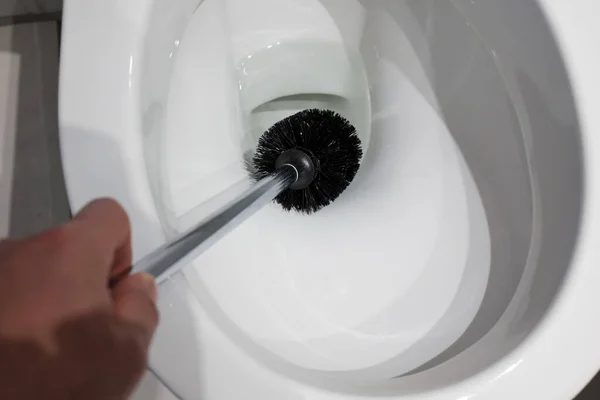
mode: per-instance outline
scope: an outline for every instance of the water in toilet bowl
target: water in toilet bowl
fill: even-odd
[[[269,366],[274,356],[281,371],[292,376],[300,370],[346,373],[349,379],[387,379],[412,370],[442,352],[465,331],[481,303],[489,271],[490,247],[485,213],[473,178],[425,86],[417,88],[407,74],[382,55],[370,57],[377,43],[368,43],[369,34],[348,32],[348,27],[363,33],[369,22],[359,3],[346,2],[357,10],[343,28],[328,5],[336,2],[304,2],[301,15],[287,2],[205,1],[192,19],[177,53],[169,95],[162,166],[164,197],[173,230],[181,230],[205,215],[214,196],[225,190],[233,192],[248,184],[242,162],[263,128],[287,113],[314,106],[336,109],[355,123],[367,150],[360,173],[351,188],[334,205],[310,218],[284,213],[273,204],[212,249],[185,273],[203,308],[235,342]],[[239,21],[249,4],[280,10],[274,29],[258,30]],[[423,68],[398,31],[393,38],[409,69]],[[286,56],[310,60],[301,71],[286,68]],[[298,242],[307,243],[311,253],[298,251]],[[268,21],[253,21],[257,25],[268,28]]]

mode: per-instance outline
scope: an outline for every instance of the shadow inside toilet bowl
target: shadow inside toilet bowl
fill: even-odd
[[[513,82],[507,82],[511,103],[509,107],[515,107],[514,132],[523,131],[525,143],[521,151],[527,154],[532,183],[529,189],[533,194],[530,216],[518,211],[518,205],[528,204],[505,196],[518,196],[527,191],[527,185],[520,191],[504,192],[498,189],[507,186],[499,182],[494,186],[493,181],[502,177],[485,166],[494,157],[485,155],[485,147],[480,146],[477,138],[488,135],[491,127],[465,124],[464,113],[451,97],[443,98],[448,92],[447,83],[436,78],[445,74],[440,69],[444,64],[443,48],[447,45],[442,34],[436,34],[435,14],[427,2],[413,2],[408,4],[424,30],[429,29],[430,46],[423,58],[431,57],[431,78],[436,94],[441,100],[441,110],[458,145],[461,149],[479,187],[489,219],[492,242],[492,262],[490,282],[480,311],[465,334],[445,352],[409,374],[419,374],[444,363],[459,355],[490,334],[511,303],[518,294],[517,287],[528,287],[533,294],[515,320],[508,324],[507,341],[504,351],[508,352],[529,335],[550,308],[558,295],[567,273],[572,251],[577,241],[582,191],[582,172],[578,122],[571,91],[560,53],[555,44],[545,46],[546,57],[557,61],[551,66],[553,81],[549,88],[545,88],[524,68],[514,68],[514,72],[503,70],[504,79],[513,78]],[[545,40],[553,41],[552,34],[542,14],[532,5],[523,7],[522,20],[527,20],[529,24],[539,26],[547,35]],[[495,152],[507,147],[507,143],[491,148]],[[560,184],[570,187],[566,193],[560,193]],[[562,166],[559,162],[551,162],[549,157],[566,161]],[[560,227],[560,232],[547,230],[552,226]],[[412,40],[418,50],[419,37]],[[544,91],[552,91],[556,96],[550,97]],[[498,61],[502,68],[502,52]],[[473,374],[483,365],[472,369]],[[437,63],[436,56],[442,57]],[[518,231],[531,233],[524,235]],[[499,281],[507,284],[498,285]]]
[[[426,372],[451,360],[478,343],[503,343],[494,350],[483,351],[487,356],[470,353],[475,358],[442,379],[438,373],[434,374],[437,387],[456,382],[480,371],[511,351],[531,333],[555,301],[568,271],[572,252],[577,241],[582,191],[582,172],[578,122],[567,74],[549,27],[537,5],[532,2],[524,5],[520,21],[527,20],[516,31],[535,24],[545,36],[547,57],[555,61],[551,68],[553,80],[549,88],[543,88],[530,71],[515,67],[512,82],[506,82],[507,77],[496,73],[496,77],[467,74],[461,77],[461,90],[481,89],[495,79],[500,85],[507,85],[508,97],[498,99],[498,106],[510,111],[505,131],[476,116],[471,122],[465,116],[465,104],[448,85],[456,82],[441,79],[446,73],[448,52],[443,49],[454,48],[451,43],[455,38],[445,36],[443,18],[453,13],[445,8],[453,6],[432,1],[396,2],[379,1],[403,27],[414,26],[415,30],[405,29],[405,33],[429,72],[428,80],[433,83],[433,95],[440,103],[440,109],[473,174],[482,196],[489,220],[492,243],[492,263],[490,280],[482,306],[468,330],[445,352],[402,378],[408,388],[425,376]],[[521,302],[518,297],[531,290],[533,295],[520,306],[521,310],[512,322],[502,317]],[[512,167],[525,171],[525,180],[515,183],[515,175],[505,170],[512,162]],[[508,328],[505,338],[494,330],[499,322]],[[510,160],[494,157],[494,153],[517,155]],[[399,393],[400,387],[390,383],[388,393]],[[474,113],[480,110],[474,96],[475,103],[469,105]],[[493,145],[493,135],[507,140]],[[515,6],[503,10],[509,15],[520,7]],[[481,147],[481,138],[492,139],[486,146]],[[566,193],[560,193],[560,184],[569,187]],[[499,60],[488,59],[502,66],[502,52]],[[551,162],[551,158],[563,160],[563,164]],[[549,98],[547,90],[560,95]],[[548,231],[549,227],[561,227],[559,231]],[[511,140],[507,132],[518,133]],[[549,99],[561,99],[550,105]],[[425,98],[431,93],[424,89]],[[422,37],[428,38],[424,45]],[[412,71],[405,71],[409,77]]]

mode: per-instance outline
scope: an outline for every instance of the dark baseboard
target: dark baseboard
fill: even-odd
[[[0,26],[41,22],[60,21],[62,17],[62,12],[58,11],[58,12],[43,13],[35,14],[27,14],[11,16],[0,16]]]

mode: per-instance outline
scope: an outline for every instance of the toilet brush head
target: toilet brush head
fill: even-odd
[[[306,214],[311,214],[329,205],[343,193],[354,179],[359,169],[363,153],[361,143],[354,128],[349,121],[333,111],[314,109],[309,109],[296,114],[276,123],[260,138],[249,169],[253,178],[258,181],[270,175],[283,165],[291,163],[299,172],[299,180],[290,188],[281,193],[275,201],[288,211],[294,210]]]

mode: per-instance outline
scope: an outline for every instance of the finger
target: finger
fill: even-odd
[[[151,275],[144,273],[139,273],[126,278],[117,285],[113,291],[114,310],[118,317],[141,328],[141,333],[139,338],[141,347],[148,348],[158,324],[159,317],[156,305],[157,293],[157,287],[154,279]]]
[[[72,223],[78,225],[78,233],[87,238],[87,246],[91,246],[94,256],[101,258],[106,269],[99,272],[106,276],[116,274],[124,271],[130,267],[132,262],[131,237],[131,230],[128,215],[119,203],[111,199],[99,199],[90,203],[74,217]]]

